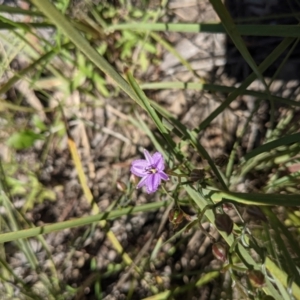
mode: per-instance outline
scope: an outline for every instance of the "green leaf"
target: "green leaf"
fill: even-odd
[[[7,145],[18,150],[25,149],[30,147],[33,146],[35,141],[41,139],[43,139],[43,136],[40,134],[36,134],[36,133],[32,131],[27,129],[19,132],[17,132],[11,135],[7,141]]]
[[[93,77],[93,80],[99,92],[105,97],[109,97],[110,95],[109,91],[106,87],[106,81],[102,78],[96,73],[95,73]]]
[[[26,197],[26,201],[24,205],[23,206],[22,211],[25,212],[28,210],[32,209],[36,203],[42,203],[46,200],[55,201],[56,197],[55,192],[45,187],[40,183],[34,173],[29,176],[29,181],[27,184],[28,188],[28,192]]]
[[[149,61],[148,60],[145,52],[142,52],[140,55],[139,62],[141,66],[142,71],[145,72],[147,69],[149,65]]]
[[[155,46],[153,44],[149,43],[146,43],[143,45],[144,49],[153,54],[156,54],[157,50]]]
[[[7,184],[10,188],[10,192],[12,196],[19,195],[24,195],[26,192],[26,188],[24,186],[24,182],[21,181],[12,177],[8,176],[6,178],[6,182]]]
[[[47,127],[45,124],[38,115],[35,114],[32,119],[32,121],[33,125],[41,131],[47,131],[48,128]]]

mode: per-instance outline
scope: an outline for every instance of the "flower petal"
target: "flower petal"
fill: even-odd
[[[152,165],[153,164],[153,160],[151,155],[145,148],[144,150],[144,155],[149,165]]]
[[[157,172],[156,174],[152,174],[148,176],[146,181],[147,191],[148,194],[155,192],[158,188],[159,184],[160,186],[161,180],[160,176]]]
[[[149,167],[149,163],[145,160],[143,160],[139,159],[141,160],[136,160],[132,162],[130,172],[139,177],[143,177],[147,175],[146,169]]]
[[[136,188],[140,188],[145,185],[147,184],[147,180],[148,176],[144,176],[140,181],[137,186]]]
[[[165,168],[164,163],[164,159],[161,153],[159,152],[155,152],[157,153],[154,153],[152,157],[153,163],[153,164],[156,168],[159,171],[163,171]]]
[[[161,177],[160,178],[166,181],[169,180],[169,176],[164,172],[163,171],[159,171],[157,174]]]

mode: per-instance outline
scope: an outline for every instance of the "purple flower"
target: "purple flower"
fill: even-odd
[[[158,152],[155,153],[151,156],[149,152],[145,148],[144,153],[145,159],[141,159],[133,161],[131,167],[131,172],[135,175],[142,178],[136,187],[139,188],[146,185],[147,189],[147,193],[152,193],[156,191],[161,182],[161,179],[165,180],[169,179],[168,175],[164,172],[165,167],[164,164],[164,160],[162,154]]]

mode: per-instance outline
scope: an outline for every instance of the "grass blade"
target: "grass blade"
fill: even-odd
[[[167,31],[187,33],[198,33],[202,32],[209,33],[226,33],[226,29],[221,23],[211,24],[205,24],[201,23],[197,24],[185,23],[154,23],[156,24],[148,23],[125,23],[121,24],[112,25],[107,27],[107,31],[122,30],[149,31],[162,31],[167,32]],[[236,28],[241,35],[248,36],[267,36],[284,37],[288,37],[299,38],[300,36],[299,25],[236,25]]]
[[[201,90],[199,91],[205,90],[215,92],[230,93],[234,92],[239,88],[206,83],[187,82],[153,82],[149,83],[144,83],[139,86],[144,90],[170,89],[195,90]],[[270,95],[271,99],[275,102],[281,103],[287,105],[295,106],[300,107],[300,103],[294,100],[277,96],[275,95]],[[246,89],[242,91],[241,90],[241,94],[246,95],[250,95],[255,97],[259,99],[265,100],[266,96],[265,93]]]
[[[224,110],[229,106],[232,101],[236,99],[256,78],[256,77],[255,73],[253,73],[247,77],[237,90],[236,90],[229,95],[226,100],[209,115],[199,126],[195,131],[199,132],[204,129]],[[283,53],[294,40],[293,38],[286,38],[280,43],[264,61],[260,64],[259,69],[262,74],[282,53]]]
[[[124,79],[89,43],[74,27],[70,21],[59,11],[55,7],[54,5],[47,0],[32,0],[31,2],[46,16],[74,43],[79,50],[87,56],[90,61],[91,61],[100,69],[113,79],[121,89],[125,91],[132,99],[138,102],[139,101],[135,93]]]
[[[289,135],[271,142],[270,142],[258,147],[249,153],[244,156],[244,158],[246,161],[256,156],[265,152],[269,152],[275,148],[286,145],[289,145],[295,143],[299,143],[300,139],[300,133],[294,133],[296,134]]]
[[[55,231],[87,225],[104,220],[112,220],[120,217],[126,215],[131,215],[139,212],[143,212],[147,211],[156,210],[162,207],[166,207],[170,205],[170,201],[164,201],[159,202],[155,202],[133,207],[129,207],[115,210],[108,212],[101,213],[87,217],[83,217],[66,221],[60,222],[53,224],[26,229],[11,232],[0,234],[0,243],[4,243],[6,242],[38,236],[38,235],[50,233]]]

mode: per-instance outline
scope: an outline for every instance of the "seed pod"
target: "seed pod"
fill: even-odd
[[[170,210],[169,215],[169,220],[173,225],[177,227],[183,220],[184,218],[184,214],[182,210],[178,208],[172,208],[174,209]]]
[[[122,181],[118,180],[116,184],[118,190],[124,193],[125,191],[126,193],[127,188],[126,184]]]
[[[217,166],[222,167],[226,165],[227,165],[228,161],[228,156],[224,154],[222,154],[220,155],[214,159],[214,162]]]
[[[275,300],[272,296],[268,295],[264,295],[262,298],[262,300]]]
[[[257,220],[262,220],[260,221],[266,222],[268,221],[266,217],[263,213],[259,207],[255,206],[251,206],[247,207],[247,210],[246,210],[248,214],[252,217],[253,217]]]
[[[223,203],[222,206],[224,212],[227,213],[233,209],[233,205],[230,203]]]
[[[253,287],[259,288],[263,286],[265,282],[265,278],[264,274],[260,271],[256,270],[251,270],[248,272],[248,276],[251,283]]]
[[[224,263],[227,261],[227,249],[226,245],[221,242],[218,242],[212,245],[212,253],[216,259],[217,259]]]
[[[232,232],[233,228],[233,222],[230,217],[226,214],[215,214],[215,224],[218,230],[225,231],[227,234],[228,235]]]
[[[204,169],[193,169],[190,174],[189,176],[189,180],[193,182],[201,182],[199,183],[203,182],[203,181],[205,177],[205,173]]]

